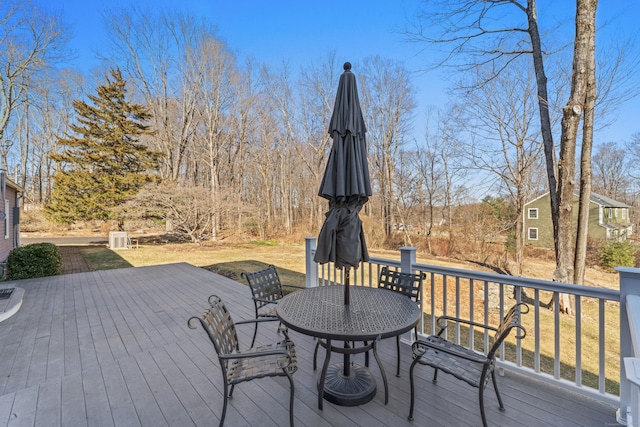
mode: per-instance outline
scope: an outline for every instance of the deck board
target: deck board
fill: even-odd
[[[118,426],[208,426],[218,424],[223,401],[221,376],[216,355],[201,329],[189,330],[187,319],[204,311],[211,293],[222,297],[235,320],[251,318],[254,312],[249,289],[244,285],[185,263],[148,267],[73,274],[15,282],[26,291],[23,305],[18,313],[0,324],[0,425],[53,426],[113,425]],[[389,403],[385,405],[380,371],[373,356],[369,364],[380,390],[371,402],[357,407],[343,407],[324,402],[324,411],[317,408],[316,373],[311,366],[315,340],[293,331],[290,335],[297,345],[299,368],[294,377],[296,398],[294,410],[296,426],[480,426],[477,391],[447,375],[440,375],[437,385],[431,382],[432,369],[422,366],[416,366],[417,397],[414,423],[407,420],[410,394],[408,376],[410,347],[401,345],[401,378],[395,376],[396,352],[394,339],[379,342],[379,351],[389,383]],[[499,411],[492,385],[484,393],[488,422],[496,426],[615,426],[615,408],[508,371],[498,380],[507,411]],[[289,386],[286,378],[259,380],[237,386],[229,403],[225,426],[287,426]],[[267,342],[277,339],[275,323],[260,325],[258,342]],[[243,325],[238,328],[240,343],[249,344],[254,326]],[[355,355],[354,363],[364,364],[364,355]],[[339,355],[331,355],[332,363],[340,361]]]

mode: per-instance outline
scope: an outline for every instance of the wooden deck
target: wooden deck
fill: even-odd
[[[0,426],[164,426],[217,426],[222,405],[220,372],[215,354],[203,331],[187,329],[187,318],[202,313],[209,295],[217,294],[224,299],[235,320],[252,317],[253,309],[248,288],[229,279],[183,263],[167,265],[73,274],[15,282],[26,291],[22,307],[18,313],[0,324]],[[291,331],[299,353],[299,369],[294,375],[296,391],[295,416],[297,426],[481,426],[476,390],[446,375],[440,375],[437,386],[429,382],[433,371],[425,367],[417,367],[418,383],[416,421],[408,422],[409,384],[408,380],[409,346],[403,345],[401,378],[395,377],[395,340],[383,340],[379,347],[390,385],[390,400],[386,407],[381,389],[371,402],[358,407],[341,407],[326,402],[322,411],[317,409],[316,374],[312,369],[313,339]],[[515,374],[508,372],[498,380],[507,410],[500,413],[491,384],[485,394],[488,422],[495,426],[615,426],[615,408]],[[288,424],[288,381],[284,378],[258,380],[237,386],[227,413],[226,426],[283,426]],[[270,341],[276,337],[273,329],[265,328],[259,332],[259,340]],[[240,343],[248,344],[252,331],[240,328]],[[379,372],[374,362],[371,368],[381,386]],[[363,363],[360,354],[354,362]]]

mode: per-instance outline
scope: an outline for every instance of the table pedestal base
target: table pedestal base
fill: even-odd
[[[368,402],[372,400],[376,393],[376,382],[369,369],[358,365],[350,365],[350,376],[345,376],[343,370],[344,366],[341,362],[328,367],[326,373],[323,397],[330,402],[342,406],[357,406]]]

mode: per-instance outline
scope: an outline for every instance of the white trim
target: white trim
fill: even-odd
[[[529,227],[527,230],[527,240],[532,240],[537,241],[539,237],[538,228],[536,227]],[[533,238],[531,237],[531,233],[534,229],[535,231],[535,238]]]
[[[535,220],[539,219],[539,213],[538,208],[528,208],[527,211],[527,219],[531,219]],[[535,217],[534,217],[530,214],[533,212],[535,212]]]
[[[9,200],[5,198],[4,205],[4,214],[5,212],[4,221],[4,228],[5,226],[4,237],[5,239],[9,239],[10,235],[9,230],[9,222],[10,224],[9,218],[10,212],[10,207]]]

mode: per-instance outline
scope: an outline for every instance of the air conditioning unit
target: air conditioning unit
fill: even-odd
[[[113,250],[122,249],[129,249],[129,240],[127,232],[111,231],[109,234],[109,248]]]

